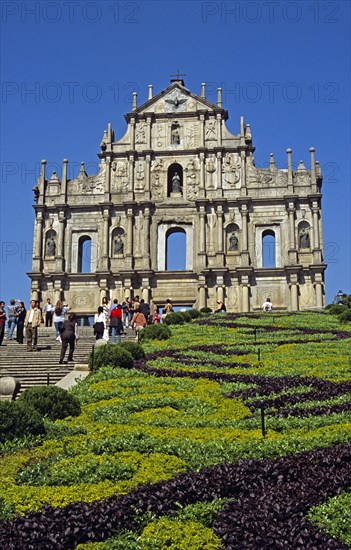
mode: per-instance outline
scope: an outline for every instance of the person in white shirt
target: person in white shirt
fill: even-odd
[[[51,327],[52,325],[53,313],[55,308],[51,302],[51,299],[49,298],[48,297],[47,302],[44,307],[45,321],[45,326],[47,327]]]
[[[272,310],[272,304],[270,298],[267,298],[265,302],[262,306],[262,310],[267,312],[271,312]]]

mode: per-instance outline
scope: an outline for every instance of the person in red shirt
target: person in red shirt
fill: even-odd
[[[123,326],[122,317],[123,311],[121,306],[116,299],[115,299],[112,307],[110,311],[109,324],[111,332],[112,343],[120,343],[121,339],[121,335],[123,332]],[[117,335],[117,340],[116,338]]]

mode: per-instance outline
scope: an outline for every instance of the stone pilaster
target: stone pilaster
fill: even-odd
[[[111,188],[111,157],[107,156],[105,160],[106,160],[105,182],[104,185],[105,197],[105,201],[109,201],[110,200]]]
[[[61,272],[65,270],[64,261],[64,253],[65,231],[65,224],[66,220],[65,215],[65,210],[61,209],[58,214],[59,222],[57,249],[55,267],[55,272]]]
[[[42,267],[43,243],[43,231],[44,211],[44,207],[35,206],[35,218],[34,235],[33,252],[32,271],[35,272],[41,271]]]

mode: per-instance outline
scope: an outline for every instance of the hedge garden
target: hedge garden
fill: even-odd
[[[42,418],[44,429],[24,436],[0,440],[0,549],[69,550],[213,550],[217,549],[292,550],[340,550],[351,548],[351,325],[326,312],[290,314],[191,314],[180,318],[178,314],[162,328],[145,329],[140,346],[117,344],[96,350],[91,363],[93,373],[69,392],[73,400],[65,418],[62,412]],[[19,400],[30,405],[34,398],[24,394]]]

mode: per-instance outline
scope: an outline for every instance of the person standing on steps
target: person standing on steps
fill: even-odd
[[[0,301],[0,347],[3,341],[5,329],[6,316],[5,309],[5,303],[4,301]]]
[[[61,333],[61,337],[62,343],[59,364],[62,364],[63,362],[68,345],[69,345],[69,352],[67,362],[73,361],[73,355],[76,341],[79,339],[78,326],[76,315],[74,313],[70,313],[67,321],[66,319],[63,323],[64,330]]]
[[[17,322],[17,330],[16,339],[18,343],[23,344],[24,336],[24,325],[26,314],[26,309],[24,304],[25,303],[21,301],[19,304],[16,316]]]
[[[267,298],[266,302],[262,305],[262,310],[267,312],[271,312],[272,310],[272,304],[270,298]]]
[[[58,328],[60,323],[65,321],[65,314],[68,313],[69,309],[68,305],[63,305],[62,301],[57,301],[55,307],[53,317],[56,333],[56,341],[61,341],[60,333]]]
[[[121,335],[123,331],[122,312],[122,307],[117,302],[115,299],[116,307],[112,308],[110,312],[110,317],[109,322],[111,330],[112,343],[116,343],[116,334],[117,336],[117,343],[120,343],[121,339]]]
[[[24,324],[26,329],[27,351],[37,351],[38,329],[40,325],[41,321],[41,314],[40,310],[37,306],[36,300],[31,300],[30,305],[30,309],[26,313]]]
[[[55,309],[52,303],[50,297],[49,299],[48,297],[47,302],[44,307],[45,321],[45,326],[47,327],[51,327],[52,325],[52,321],[54,309]]]
[[[7,340],[12,340],[13,338],[13,333],[16,326],[16,314],[17,308],[16,303],[19,303],[19,301],[14,299],[10,299],[10,304],[7,308],[8,312],[8,327]]]

